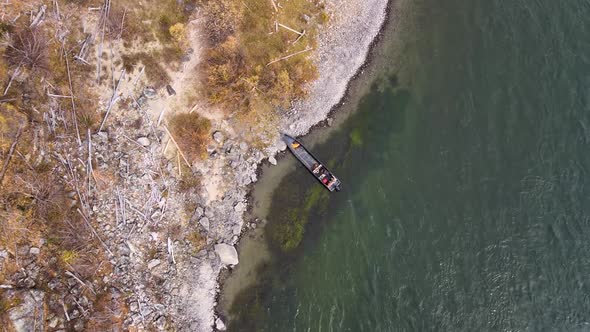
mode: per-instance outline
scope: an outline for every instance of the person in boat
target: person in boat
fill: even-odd
[[[337,178],[333,177],[331,179],[327,184],[328,187],[332,186],[336,181],[336,179]]]
[[[320,167],[321,165],[316,162],[316,163],[313,164],[312,169],[314,174],[318,174],[320,171]]]
[[[328,185],[328,183],[329,181],[327,176],[325,177],[321,180],[324,185]]]

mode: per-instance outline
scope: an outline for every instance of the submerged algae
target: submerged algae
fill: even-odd
[[[308,222],[311,215],[319,216],[326,211],[329,196],[327,191],[322,186],[315,186],[306,191],[302,188],[291,182],[296,181],[298,177],[294,177],[284,179],[280,187],[290,188],[283,201],[285,205],[296,207],[284,209],[275,204],[275,208],[268,216],[275,221],[269,224],[266,229],[268,238],[273,245],[280,248],[283,252],[289,252],[298,247],[303,237],[305,226]]]

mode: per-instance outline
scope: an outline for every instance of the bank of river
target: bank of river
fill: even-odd
[[[586,295],[590,285],[590,216],[588,182],[590,135],[590,81],[589,6],[580,2],[476,0],[472,2],[420,0],[405,4],[398,24],[386,33],[391,42],[384,43],[377,71],[369,75],[361,100],[353,100],[346,106],[357,111],[332,132],[327,140],[318,139],[313,151],[325,158],[344,183],[344,191],[333,196],[315,189],[320,186],[293,162],[284,178],[269,176],[270,181],[290,190],[275,190],[260,197],[272,196],[268,209],[267,240],[271,240],[267,264],[261,265],[251,279],[255,285],[240,292],[231,313],[242,331],[254,330],[271,331],[369,331],[414,330],[459,331],[490,330],[585,330],[589,323],[590,302]],[[280,233],[286,232],[296,238],[298,224],[305,224],[304,235],[293,249]],[[313,135],[303,141],[316,141]]]

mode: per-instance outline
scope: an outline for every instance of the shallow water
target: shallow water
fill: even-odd
[[[314,154],[325,159],[344,182],[344,192],[318,199],[311,211],[303,213],[308,220],[303,238],[295,250],[285,253],[272,243],[274,258],[258,270],[258,286],[246,289],[234,304],[231,330],[292,331],[474,331],[491,330],[565,331],[590,329],[590,210],[587,172],[590,165],[590,1],[416,0],[404,7],[403,18],[387,32],[398,40],[390,45],[390,54],[395,54],[376,79],[371,90],[357,105],[358,110],[325,142],[314,147]],[[310,203],[304,196],[319,185],[300,167],[283,179],[297,195],[275,191],[269,215],[269,225],[278,220],[282,210],[303,208]]]

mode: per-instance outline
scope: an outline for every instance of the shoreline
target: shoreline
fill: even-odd
[[[378,31],[369,43],[368,47],[364,53],[364,59],[361,64],[354,72],[354,73],[346,82],[344,90],[338,101],[330,107],[321,120],[315,122],[305,130],[305,133],[298,136],[307,136],[316,132],[330,128],[338,128],[338,124],[334,125],[331,123],[336,116],[344,120],[350,116],[351,110],[344,113],[339,112],[351,99],[354,92],[351,86],[359,81],[366,69],[372,65],[375,59],[376,48],[383,39],[383,35],[392,22],[394,2],[393,0],[386,0],[383,12],[383,18],[380,22]],[[244,224],[236,246],[241,246],[246,237],[261,237],[260,233],[266,224],[266,220],[254,223],[254,220],[261,216],[257,214],[254,210],[260,210],[264,211],[266,209],[255,206],[255,188],[263,184],[258,182],[251,185],[246,195],[247,205],[248,207],[244,214]],[[237,264],[237,268],[221,270],[216,282],[220,285],[220,289],[216,296],[216,301],[215,316],[221,318],[225,321],[227,312],[230,308],[221,305],[228,305],[233,301],[233,297],[228,303],[224,301],[224,291],[225,283],[241,266]],[[271,163],[266,159],[262,159],[258,165],[256,172],[257,176],[261,180],[262,176],[268,172],[270,167],[277,167]],[[283,160],[288,154],[285,149],[276,151],[275,157],[277,161]],[[291,169],[288,166],[274,173],[274,176],[281,178]],[[277,186],[263,190],[271,193]],[[250,285],[241,287],[242,290]],[[248,227],[253,224],[255,227]],[[241,257],[241,251],[238,252]],[[251,241],[257,240],[247,239]]]

